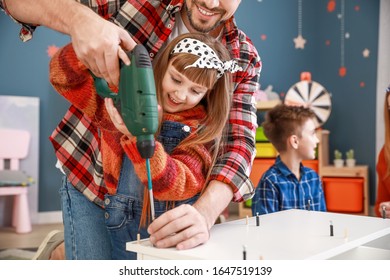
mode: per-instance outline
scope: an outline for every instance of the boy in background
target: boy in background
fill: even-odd
[[[254,215],[259,214],[265,214],[290,209],[303,209],[319,211],[326,211],[325,199],[321,181],[318,174],[313,170],[302,165],[302,160],[315,159],[315,150],[319,141],[316,135],[315,116],[314,112],[308,108],[292,106],[282,104],[275,107],[267,112],[265,121],[262,124],[266,136],[279,153],[274,163],[263,175],[255,191],[255,195],[252,199],[252,212]]]

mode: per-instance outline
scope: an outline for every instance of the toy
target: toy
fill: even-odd
[[[355,150],[351,149],[346,152],[346,163],[347,167],[354,167],[356,163],[356,161],[354,157],[354,151]]]
[[[344,164],[344,160],[342,158],[342,153],[338,150],[336,149],[334,152],[334,163],[335,167],[342,167]]]

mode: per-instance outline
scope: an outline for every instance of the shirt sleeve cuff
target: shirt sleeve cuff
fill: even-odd
[[[214,180],[222,182],[230,186],[233,192],[233,195],[232,202],[242,202],[248,200],[252,198],[255,190],[253,184],[249,178],[243,179],[239,181],[241,182],[234,182],[227,177],[220,174],[211,174],[209,180],[209,181]]]
[[[24,42],[30,41],[29,40],[33,38],[33,33],[35,30],[37,26],[24,23],[21,22],[12,17],[12,16],[9,12],[6,6],[5,0],[0,0],[0,7],[12,20],[20,25],[21,25],[21,29],[19,33],[19,38]]]

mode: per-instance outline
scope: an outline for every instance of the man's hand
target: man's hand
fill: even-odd
[[[119,59],[121,59],[127,66],[130,62],[125,52],[133,49],[136,44],[127,31],[106,20],[101,17],[88,7],[73,0],[14,0],[6,2],[8,10],[13,17],[19,21],[35,25],[42,25],[52,29],[71,36],[72,41],[75,52],[80,61],[92,71],[96,76],[104,78],[109,84],[117,86],[119,79]]]
[[[166,248],[175,246],[180,250],[193,248],[208,241],[210,235],[209,231],[222,211],[227,207],[233,196],[233,192],[229,186],[219,181],[211,181],[204,192],[194,205],[182,205],[168,211],[152,222],[148,229],[150,235],[150,240],[157,248]]]
[[[70,28],[70,34],[75,52],[80,61],[90,69],[96,76],[104,78],[109,84],[118,86],[119,80],[119,58],[128,66],[131,62],[125,52],[133,49],[136,44],[127,31],[93,13],[89,8],[84,7],[90,11],[86,11],[81,17],[74,16],[75,21]]]
[[[209,239],[209,229],[207,225],[205,217],[200,214],[196,208],[187,204],[183,204],[165,213],[159,217],[149,226],[148,231],[151,235],[150,240],[157,248],[166,248],[175,246],[179,250],[192,248],[204,243]]]

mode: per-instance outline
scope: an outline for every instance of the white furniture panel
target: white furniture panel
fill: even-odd
[[[386,219],[356,215],[352,215],[324,212],[319,212],[293,209],[260,216],[260,226],[256,226],[256,218],[252,217],[247,220],[243,219],[216,225],[211,229],[211,237],[207,243],[192,249],[179,251],[174,248],[164,249],[159,249],[152,246],[148,239],[126,243],[127,250],[137,252],[139,259],[221,259],[234,260],[243,258],[243,246],[246,246],[246,259],[283,260],[326,259],[336,258],[357,259],[387,259],[390,255],[390,219]],[[330,236],[330,220],[333,225],[334,236]]]

